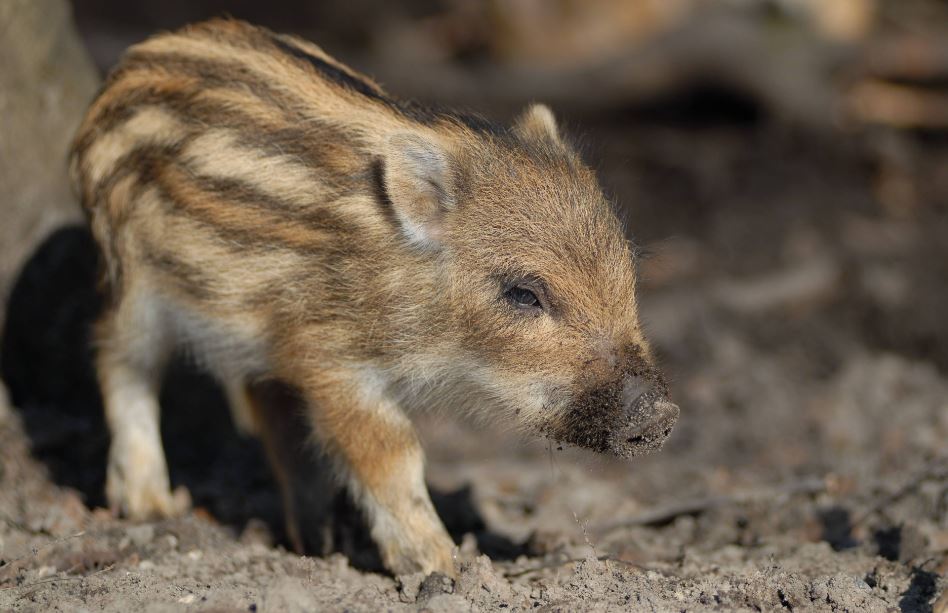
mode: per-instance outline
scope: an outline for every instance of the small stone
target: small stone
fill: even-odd
[[[248,545],[261,545],[268,548],[273,547],[273,536],[267,524],[261,520],[256,518],[250,518],[241,533],[240,538],[241,542]]]
[[[414,603],[417,599],[420,587],[426,577],[423,573],[419,572],[397,577],[397,587],[400,601],[406,603]]]
[[[37,578],[43,578],[48,577],[54,575],[57,571],[56,567],[52,566],[45,565],[38,568],[37,573]]]
[[[438,595],[443,594],[452,594],[455,590],[455,584],[453,580],[442,573],[434,572],[427,576],[421,583],[419,587],[416,600],[420,602],[425,602]]]

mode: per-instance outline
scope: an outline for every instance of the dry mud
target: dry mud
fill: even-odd
[[[923,167],[906,171],[919,188],[912,209],[898,212],[880,205],[873,190],[879,162],[869,140],[833,142],[755,124],[687,126],[629,125],[604,118],[588,124],[587,150],[628,212],[630,227],[650,255],[642,262],[642,309],[682,416],[662,452],[624,463],[457,421],[448,416],[418,418],[429,457],[429,480],[440,513],[459,544],[460,579],[386,576],[344,498],[331,504],[333,552],[303,558],[284,550],[278,499],[258,445],[233,433],[218,391],[188,368],[177,368],[165,388],[163,427],[174,482],[189,487],[197,508],[185,518],[138,525],[110,518],[101,508],[107,442],[89,369],[88,324],[97,307],[92,249],[83,230],[63,230],[40,247],[20,276],[9,303],[1,363],[11,401],[0,403],[0,610],[216,611],[539,610],[762,611],[945,611],[948,562],[948,336],[948,249],[946,153],[942,144],[916,144]],[[319,507],[319,490],[299,502]]]

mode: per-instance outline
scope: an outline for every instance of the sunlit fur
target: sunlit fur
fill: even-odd
[[[250,430],[266,411],[254,407],[246,391],[257,381],[276,378],[296,387],[306,403],[314,435],[365,512],[386,564],[394,572],[439,570],[453,575],[452,545],[433,510],[423,483],[423,455],[405,410],[440,408],[500,421],[525,432],[556,435],[577,399],[586,391],[621,380],[626,354],[649,356],[637,322],[633,258],[617,220],[591,172],[561,138],[548,108],[532,106],[508,129],[472,116],[435,110],[393,100],[376,83],[342,65],[310,43],[231,20],[216,20],[154,37],[131,48],[110,75],[76,135],[70,171],[102,251],[109,306],[99,325],[98,365],[113,442],[109,463],[108,497],[115,510],[139,518],[181,511],[170,491],[157,429],[156,383],[172,349],[182,346],[220,379],[231,400],[237,422]],[[524,311],[504,298],[504,289],[523,280],[542,285],[545,310]]]

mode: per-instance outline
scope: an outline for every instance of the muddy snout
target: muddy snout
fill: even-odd
[[[630,457],[644,454],[659,449],[670,434],[678,418],[680,411],[678,406],[668,400],[664,385],[643,385],[639,377],[631,377],[623,385],[623,398],[625,407],[624,418],[612,433],[611,447],[616,454],[623,457]]]

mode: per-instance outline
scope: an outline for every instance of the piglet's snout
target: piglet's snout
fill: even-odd
[[[642,377],[633,376],[625,380],[623,388],[623,397],[625,409],[624,423],[613,433],[613,447],[619,455],[629,457],[643,454],[660,448],[671,432],[678,418],[680,411],[678,406],[668,400],[664,385],[644,381]]]

